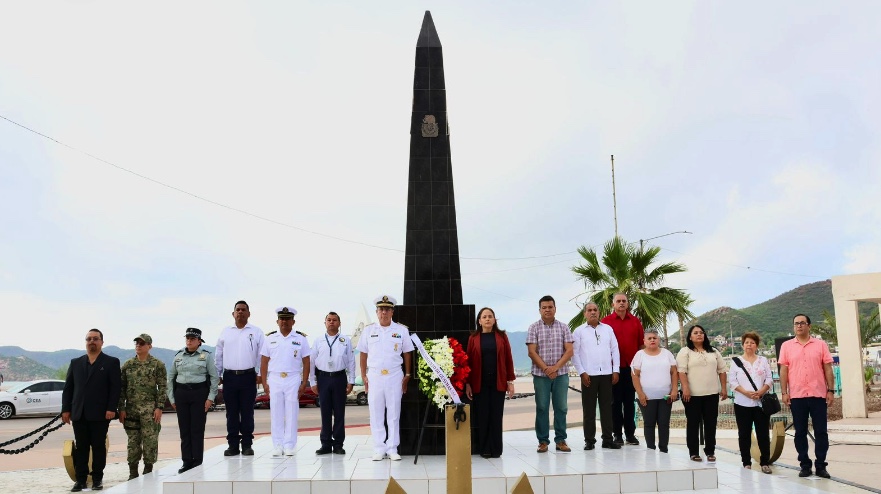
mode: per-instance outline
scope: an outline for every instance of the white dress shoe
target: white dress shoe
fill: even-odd
[[[279,457],[283,455],[283,451],[281,447],[277,447],[273,449],[272,454],[273,457]]]
[[[284,455],[287,456],[294,456],[296,450],[292,448],[289,448],[284,450]]]
[[[403,458],[397,453],[389,453],[388,455],[391,460],[395,461],[399,461]]]
[[[380,461],[384,459],[385,457],[385,455],[381,453],[376,453],[372,456],[372,460],[375,461]]]

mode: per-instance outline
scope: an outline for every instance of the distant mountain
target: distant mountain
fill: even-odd
[[[820,314],[824,310],[834,313],[834,306],[830,279],[800,286],[764,302],[741,309],[722,307],[709,311],[686,323],[686,329],[694,324],[699,324],[706,329],[710,336],[722,335],[727,337],[732,334],[737,341],[742,334],[748,331],[755,331],[764,339],[763,344],[773,342],[774,338],[789,335],[792,331],[792,317],[799,312],[809,316],[814,324],[821,320]],[[877,304],[860,304],[860,311],[868,314]],[[670,337],[670,342],[678,342],[678,331]]]
[[[56,377],[56,370],[24,356],[17,356],[13,357],[0,357],[0,368],[4,368],[1,372],[5,381],[29,381],[39,379],[52,379]]]
[[[0,358],[7,357],[25,357],[51,369],[59,369],[69,364],[70,360],[85,354],[85,350],[66,349],[52,352],[38,351],[29,351],[16,346],[1,346],[0,351]],[[135,349],[123,349],[116,346],[108,346],[103,348],[103,352],[111,356],[119,358],[121,362],[135,356]],[[164,362],[168,366],[173,360],[174,356],[180,349],[169,349],[153,347],[150,354]],[[214,351],[214,346],[202,345],[204,349]]]

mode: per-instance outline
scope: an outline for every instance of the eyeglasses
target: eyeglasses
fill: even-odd
[[[101,338],[99,337],[86,337],[85,340],[86,342],[97,341],[101,341]]]
[[[797,321],[799,322],[795,322],[792,324],[796,327],[803,326],[808,326],[809,324],[808,322],[804,321]]]

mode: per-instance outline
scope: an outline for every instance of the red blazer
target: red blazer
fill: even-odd
[[[516,376],[515,377],[512,353],[509,341],[505,332],[495,332],[497,355],[496,361],[497,365],[497,374],[496,389],[503,392],[507,390],[507,382],[515,380]],[[468,377],[468,384],[470,384],[472,389],[472,393],[479,393],[481,389],[482,369],[482,354],[480,346],[481,332],[471,334],[468,341],[467,352],[470,370]]]

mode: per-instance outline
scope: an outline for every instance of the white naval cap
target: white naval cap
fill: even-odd
[[[396,304],[396,299],[390,296],[386,295],[382,295],[373,300],[377,308],[382,307],[389,307],[394,308]]]
[[[292,319],[297,313],[296,309],[292,307],[288,306],[277,307],[276,311],[278,319]]]

